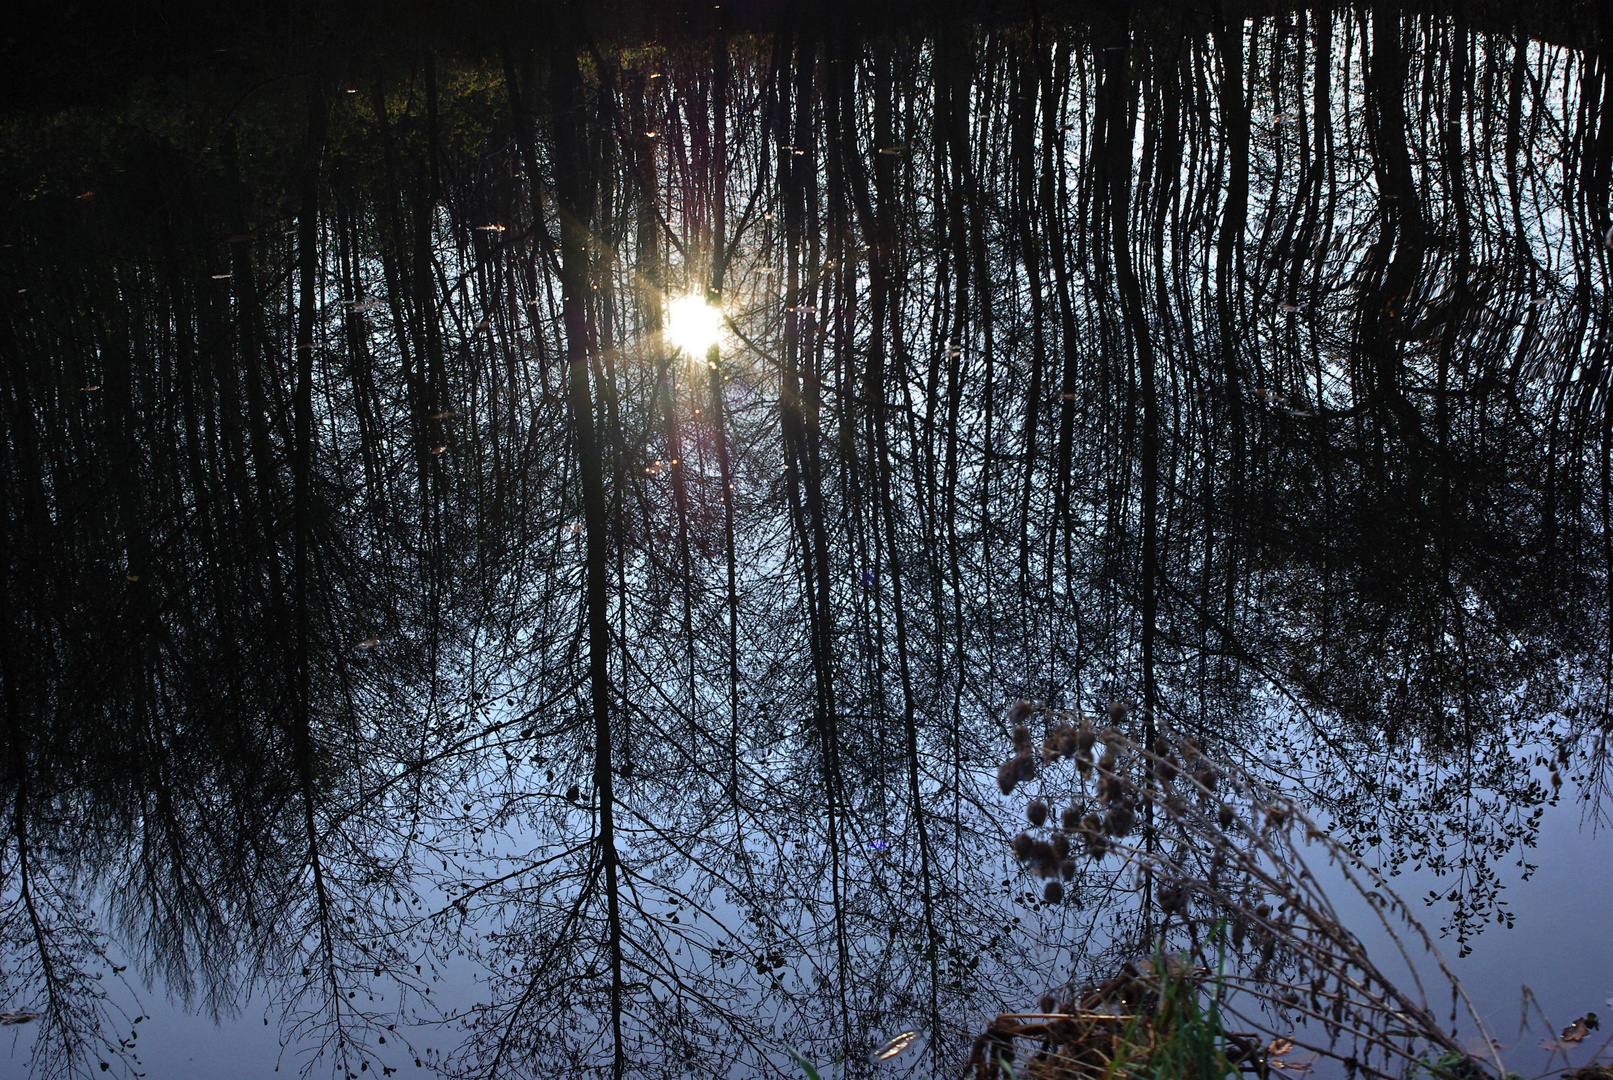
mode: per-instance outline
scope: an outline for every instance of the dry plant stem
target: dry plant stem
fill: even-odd
[[[1418,1060],[1417,1055],[1409,1049],[1396,1045],[1387,1038],[1369,1032],[1351,1029],[1352,1037],[1368,1044],[1376,1045],[1388,1052],[1412,1062]],[[1320,1021],[1325,1025],[1329,1024],[1328,1018],[1303,1006],[1282,1004],[1277,998],[1251,991],[1251,996],[1276,1004],[1280,1004],[1289,1011]],[[1307,1042],[1293,1032],[1284,1036],[1298,1046],[1329,1056],[1334,1056],[1329,1048]],[[1252,1026],[1260,1027],[1256,1019],[1231,1004],[1223,1003],[1222,1009],[1225,1014],[1231,1015]]]
[[[1459,995],[1498,1069],[1498,1075],[1505,1076],[1506,1070],[1494,1046],[1495,1041],[1486,1028],[1475,1005],[1438,950],[1421,924],[1412,919],[1404,902],[1391,888],[1378,872],[1365,864],[1346,849],[1339,848],[1343,853],[1340,869],[1357,889],[1362,889],[1351,870],[1351,863],[1370,874],[1380,894],[1388,896],[1420,937],[1426,950],[1433,957],[1455,993]],[[1389,933],[1394,933],[1387,920],[1376,904],[1372,904]],[[1371,893],[1362,890],[1371,904]]]
[[[1149,752],[1097,718],[1053,713],[1043,757],[1048,764],[1073,757],[1082,771],[1071,788],[1070,816],[1087,807],[1079,829],[1054,830],[1084,842],[1094,860],[1113,854],[1157,908],[1159,921],[1144,920],[1138,931],[1163,934],[1173,926],[1190,934],[1194,958],[1215,939],[1210,926],[1230,927],[1232,948],[1252,969],[1218,976],[1238,992],[1291,1016],[1317,1022],[1331,1040],[1326,1047],[1302,1040],[1298,1045],[1378,1073],[1355,1057],[1362,1053],[1415,1064],[1417,1043],[1467,1057],[1459,1044],[1435,1019],[1414,955],[1414,941],[1428,954],[1488,1045],[1488,1056],[1501,1076],[1506,1072],[1473,1003],[1422,926],[1380,875],[1285,798],[1238,767],[1211,761],[1190,742],[1162,732],[1160,746],[1177,745],[1182,754]],[[1345,928],[1295,838],[1318,842],[1344,882],[1366,900],[1411,977],[1406,990],[1391,981],[1369,956],[1360,938]],[[1269,1027],[1231,1001],[1222,1001],[1223,1013],[1269,1031]],[[1148,810],[1136,839],[1125,841],[1139,806]],[[1096,988],[1104,995],[1116,994],[1124,972]],[[1295,978],[1276,978],[1272,963],[1295,966]],[[1346,1036],[1357,1053],[1344,1058],[1337,1047]],[[1034,829],[1049,815],[1031,816]]]
[[[1364,896],[1405,961],[1421,1001],[1420,1013],[1427,1012],[1427,995],[1408,950],[1380,904],[1373,901],[1373,891],[1364,888],[1354,872],[1356,868],[1370,875],[1377,892],[1388,897],[1407,923],[1418,935],[1425,949],[1433,958],[1455,993],[1459,995],[1487,1047],[1500,1075],[1506,1075],[1505,1067],[1494,1048],[1494,1041],[1485,1027],[1476,1007],[1421,924],[1411,917],[1409,909],[1379,873],[1321,829],[1305,814],[1238,769],[1240,783],[1246,785],[1252,797],[1269,805],[1284,804],[1291,817],[1305,826],[1307,840],[1316,838],[1329,853],[1330,859],[1356,890]],[[1326,909],[1325,917],[1318,919],[1314,910],[1306,912],[1315,926],[1339,927],[1336,914],[1326,899],[1318,894],[1320,902]],[[1286,852],[1300,869],[1302,879],[1316,880],[1298,849],[1289,844]],[[1276,853],[1244,823],[1239,822],[1240,829],[1277,863]],[[1392,985],[1370,964],[1357,963],[1386,987]],[[1211,790],[1194,779],[1193,785],[1205,798],[1214,797]],[[1144,757],[1159,763],[1161,758],[1138,747]],[[1446,1039],[1448,1048],[1458,1053],[1464,1052],[1451,1040]],[[1362,962],[1366,959],[1357,946],[1354,950]],[[1236,767],[1217,766],[1223,771]],[[1430,1030],[1438,1031],[1437,1025],[1430,1025]]]

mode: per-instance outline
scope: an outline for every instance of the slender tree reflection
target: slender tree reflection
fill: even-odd
[[[132,1052],[105,988],[108,934],[128,944],[143,979],[217,1014],[267,987],[314,1068],[357,1073],[415,1057],[400,1020],[446,1012],[467,1034],[447,1067],[474,1075],[789,1071],[783,1045],[857,1065],[895,1029],[919,1030],[931,1064],[953,1061],[982,1016],[1100,945],[1127,910],[1112,872],[1083,865],[1052,903],[1014,879],[1004,843],[1020,814],[991,790],[1012,695],[1086,708],[1121,699],[1300,794],[1389,869],[1409,860],[1448,874],[1447,926],[1462,940],[1499,915],[1500,860],[1521,858],[1556,787],[1518,764],[1536,757],[1600,815],[1605,773],[1610,422],[1606,399],[1608,92],[1602,54],[1384,8],[1235,17],[934,27],[868,39],[843,25],[791,22],[643,47],[562,17],[488,16],[481,60],[420,49],[345,66],[323,61],[221,109],[218,95],[136,93],[107,113],[10,126],[4,279],[4,727],[3,998],[40,1012],[34,1068],[58,1074]],[[667,295],[720,296],[732,338],[711,366],[662,340]],[[468,963],[485,979],[471,999],[435,1000]]]

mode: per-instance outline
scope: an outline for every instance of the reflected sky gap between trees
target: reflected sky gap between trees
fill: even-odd
[[[314,1072],[411,1067],[424,1041],[408,1020],[447,1016],[465,1035],[445,1068],[471,1076],[792,1074],[785,1045],[856,1074],[892,1032],[911,1027],[934,1070],[959,1063],[984,1017],[1147,943],[1159,917],[1116,865],[1084,861],[1063,905],[1044,904],[1012,870],[1006,846],[1023,810],[995,790],[1014,697],[1091,710],[1125,697],[1313,807],[1380,864],[1437,867],[1451,890],[1434,916],[1459,944],[1508,912],[1498,866],[1526,858],[1545,806],[1560,799],[1605,819],[1610,465],[1607,274],[1613,85],[1602,53],[1380,8],[1151,25],[939,22],[921,33],[866,36],[816,21],[627,46],[556,18],[495,17],[479,53],[328,57],[244,96],[190,85],[134,90],[112,106],[7,122],[5,247],[0,676],[7,715],[0,861],[0,996],[36,1013],[31,1067],[42,1076],[139,1067],[107,988],[109,941],[136,958],[128,975],[218,1015],[265,993]],[[694,293],[721,305],[725,332],[714,355],[692,357],[662,341],[668,299]],[[434,973],[469,962],[482,972],[474,1000],[435,1001]]]

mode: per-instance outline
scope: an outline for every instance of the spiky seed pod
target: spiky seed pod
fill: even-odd
[[[1107,838],[1100,832],[1094,831],[1084,834],[1085,845],[1090,856],[1095,859],[1100,859],[1110,850],[1110,844]]]
[[[1185,910],[1186,902],[1185,894],[1182,888],[1176,885],[1168,883],[1161,883],[1156,890],[1156,897],[1163,912],[1169,914]]]
[[[1052,993],[1044,993],[1040,998],[1038,1002],[1038,1011],[1044,1014],[1051,1014],[1055,1012],[1057,1008],[1057,999]]]
[[[1100,797],[1107,803],[1115,803],[1125,798],[1126,786],[1124,781],[1120,776],[1112,774],[1104,778],[1100,786]]]
[[[1080,830],[1083,834],[1092,835],[1098,834],[1101,830],[1102,824],[1101,818],[1095,813],[1090,812],[1082,817],[1080,824]]]
[[[1075,758],[1076,765],[1079,772],[1083,778],[1090,774],[1094,764],[1091,758],[1078,753]]]
[[[1104,824],[1105,830],[1109,835],[1118,838],[1127,836],[1131,831],[1135,823],[1135,814],[1131,807],[1128,803],[1121,801],[1114,804],[1107,813]]]
[[[1079,831],[1081,824],[1081,812],[1077,806],[1069,806],[1062,811],[1060,820],[1062,829],[1066,832],[1074,832]]]
[[[1020,725],[1025,723],[1029,717],[1041,709],[1041,702],[1028,699],[1017,699],[1009,707],[1007,715],[1008,722],[1012,725]]]
[[[1050,843],[1053,852],[1056,858],[1062,861],[1068,856],[1070,849],[1069,837],[1061,831],[1052,836]]]
[[[1061,878],[1066,881],[1072,880],[1075,875],[1077,867],[1074,861],[1067,858],[1061,862],[1059,869]]]
[[[1206,791],[1215,791],[1219,777],[1217,770],[1212,766],[1204,765],[1197,773],[1195,778],[1200,787]]]
[[[1013,727],[1011,731],[1011,739],[1016,753],[1023,753],[1029,750],[1031,745],[1031,734],[1028,728],[1021,723]]]
[[[1235,949],[1242,950],[1247,930],[1247,921],[1241,913],[1232,919],[1231,932],[1231,940]]]
[[[1131,701],[1116,700],[1109,703],[1107,709],[1111,722],[1118,723],[1123,720],[1132,707]]]
[[[1029,859],[1034,848],[1035,840],[1027,833],[1021,832],[1014,839],[1012,843],[1012,849],[1016,858],[1022,862]]]
[[[1218,823],[1222,829],[1228,829],[1232,826],[1234,819],[1234,811],[1230,804],[1222,803],[1219,808],[1217,816]]]
[[[1015,759],[1017,776],[1019,781],[1026,781],[1036,778],[1036,763],[1033,755],[1028,750],[1017,755]]]
[[[1034,841],[1028,862],[1031,870],[1044,878],[1056,873],[1057,862],[1050,844],[1044,841]]]
[[[1155,764],[1155,774],[1162,784],[1169,784],[1174,781],[1179,772],[1178,764],[1174,756],[1168,752]]]
[[[1026,816],[1032,826],[1039,827],[1043,826],[1048,818],[1049,810],[1047,803],[1039,799],[1029,802],[1026,811]]]
[[[1268,920],[1272,913],[1272,909],[1270,904],[1262,902],[1255,907],[1254,912],[1256,916],[1262,920]]]
[[[1004,796],[1011,794],[1019,779],[1017,759],[1011,756],[1000,765],[997,771],[997,780],[1001,791]]]
[[[1289,818],[1290,808],[1283,804],[1273,804],[1266,809],[1266,823],[1268,827],[1280,828],[1286,824]]]
[[[1112,748],[1104,753],[1098,762],[1098,767],[1101,773],[1113,773],[1118,761],[1118,757]]]
[[[1075,734],[1077,753],[1090,757],[1098,735],[1090,728],[1084,727]]]
[[[1050,880],[1045,883],[1043,890],[1043,898],[1045,902],[1052,904],[1061,903],[1064,897],[1064,887],[1058,880]]]

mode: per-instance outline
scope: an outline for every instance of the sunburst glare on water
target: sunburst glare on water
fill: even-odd
[[[706,302],[700,295],[690,294],[673,300],[668,304],[667,313],[666,340],[673,347],[681,350],[692,358],[702,358],[718,341],[722,325],[722,316],[719,308]]]

